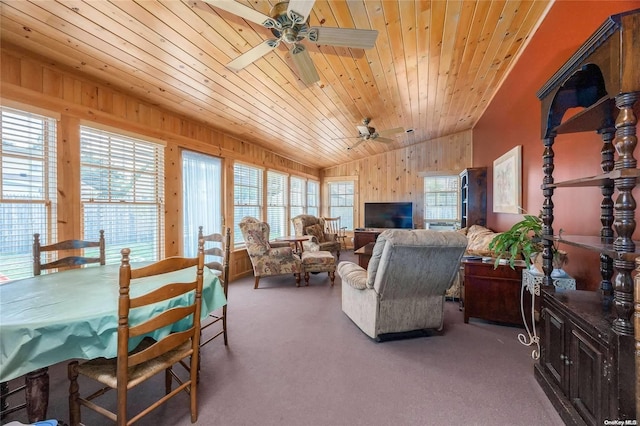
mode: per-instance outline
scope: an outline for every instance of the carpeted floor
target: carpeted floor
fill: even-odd
[[[201,381],[199,387],[199,425],[281,425],[285,426],[420,425],[462,424],[467,425],[563,425],[562,421],[534,379],[531,349],[520,344],[516,337],[523,329],[493,324],[473,319],[466,325],[456,302],[447,302],[444,333],[422,337],[376,343],[363,334],[341,311],[341,281],[337,276],[335,287],[330,288],[327,274],[312,275],[310,287],[295,288],[293,276],[262,278],[260,290],[253,290],[253,276],[229,284],[229,346],[225,347],[221,339],[217,339],[203,349]],[[187,396],[180,395],[138,423],[142,425],[190,425]],[[51,386],[49,417],[68,420],[67,403],[68,382],[65,363],[50,368]],[[141,385],[130,394],[131,410],[163,392],[162,378],[156,378],[151,386]],[[85,408],[82,421],[88,426],[111,424]],[[25,421],[23,412],[4,419]],[[343,253],[342,259],[353,260],[353,253]]]

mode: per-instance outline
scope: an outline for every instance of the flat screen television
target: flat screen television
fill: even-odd
[[[365,228],[388,228],[413,229],[413,210],[411,202],[369,202],[364,204],[364,224]]]

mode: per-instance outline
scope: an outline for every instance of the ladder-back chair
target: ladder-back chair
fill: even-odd
[[[42,270],[53,269],[64,267],[80,266],[88,264],[98,263],[105,266],[105,246],[104,231],[100,230],[100,236],[98,241],[72,240],[68,240],[41,246],[39,233],[34,234],[33,253],[33,276],[40,275]],[[99,248],[99,257],[90,257],[74,255],[63,256],[63,252],[74,250],[85,249],[88,248]],[[58,252],[58,259],[44,263],[42,261],[42,255],[53,251]]]
[[[341,227],[341,217],[339,216],[337,217],[323,217],[325,224],[325,230],[327,234],[335,234],[338,241],[339,241],[341,248],[346,249],[346,227]]]
[[[205,244],[209,243],[204,250],[205,260],[212,259],[204,264],[211,270],[217,272],[223,288],[224,295],[228,302],[229,261],[230,255],[230,229],[226,228],[224,236],[219,233],[214,233],[207,235],[203,235],[203,227],[199,226],[198,240],[203,240]],[[213,335],[201,340],[200,346],[202,347],[217,337],[223,335],[225,345],[228,345],[227,328],[227,303],[221,308],[221,312],[213,312],[209,314],[209,318],[202,323],[201,327],[202,331],[215,324],[222,321],[222,329]]]
[[[191,423],[197,422],[197,369],[199,354],[200,325],[204,262],[203,241],[199,240],[197,258],[171,257],[140,268],[132,269],[129,262],[130,248],[121,249],[122,259],[120,268],[118,313],[119,319],[117,357],[110,359],[99,358],[80,364],[74,360],[68,365],[69,389],[69,412],[71,426],[78,426],[81,422],[81,405],[89,408],[116,422],[120,426],[132,424],[183,390],[190,396]],[[165,372],[165,395],[130,419],[127,416],[127,391],[163,371]],[[132,280],[165,274],[194,267],[192,282],[170,282],[147,293],[131,298],[130,289]],[[105,387],[86,397],[80,397],[78,379],[79,374],[101,383]],[[113,412],[94,403],[94,399],[112,389],[117,391],[117,411]],[[165,328],[176,330],[157,340],[147,337],[132,351],[127,350],[131,339],[135,339]],[[144,307],[153,312],[144,321],[133,324],[129,321],[131,312]],[[150,305],[161,303],[182,295],[179,303],[173,302],[170,309],[149,309]],[[172,368],[176,363],[186,367],[189,377],[181,379]],[[175,389],[171,389],[174,379],[179,384]],[[192,292],[192,297],[183,297]]]

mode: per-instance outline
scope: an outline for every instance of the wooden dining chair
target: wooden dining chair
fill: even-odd
[[[207,246],[204,249],[205,260],[212,259],[204,264],[211,270],[217,272],[222,285],[225,297],[228,302],[228,293],[230,246],[230,229],[227,227],[224,236],[219,233],[214,233],[207,235],[203,235],[203,227],[199,226],[198,240],[203,240]],[[202,347],[217,337],[223,335],[225,345],[228,345],[227,328],[227,303],[221,308],[221,312],[215,311],[210,313],[208,319],[202,322],[201,327],[202,331],[219,322],[222,322],[222,329],[213,335],[201,340],[200,346]]]
[[[346,249],[346,227],[341,227],[341,217],[340,216],[336,217],[323,217],[325,224],[325,232],[328,234],[334,234],[339,242],[341,248]]]
[[[39,233],[34,234],[33,253],[33,276],[40,275],[42,270],[53,269],[97,263],[101,265],[105,265],[105,246],[104,231],[100,230],[100,236],[98,241],[72,240],[68,240],[41,246]],[[99,248],[99,257],[92,257],[73,255],[63,256],[67,251],[74,250],[85,249],[88,248]],[[58,252],[58,259],[43,263],[42,259],[42,255],[48,252]]]
[[[87,407],[116,422],[120,426],[132,424],[183,390],[190,396],[191,423],[197,422],[197,370],[199,351],[200,326],[204,260],[203,240],[199,240],[197,258],[171,257],[133,270],[129,262],[130,248],[121,249],[122,259],[120,269],[118,308],[119,323],[118,330],[117,358],[108,359],[100,358],[80,364],[76,360],[68,364],[69,389],[69,413],[71,426],[81,425],[81,406]],[[165,373],[165,395],[129,419],[127,412],[127,394],[129,390],[164,370]],[[130,288],[133,280],[148,277],[153,277],[190,267],[198,267],[194,272],[194,280],[190,282],[171,282],[142,295],[130,297]],[[84,398],[80,396],[78,380],[80,374],[101,383],[105,387]],[[113,412],[93,402],[94,399],[114,388],[117,392],[117,411]],[[178,329],[184,331],[175,331],[157,340],[147,337],[132,351],[128,351],[130,339],[140,338],[163,328]],[[151,312],[145,321],[132,324],[130,318],[131,311],[145,307]],[[149,309],[150,305],[165,301],[192,292],[193,296],[183,297],[169,309]],[[177,364],[186,364],[188,375],[181,378],[172,367]],[[179,385],[171,390],[174,379]],[[158,282],[165,282],[158,276]]]

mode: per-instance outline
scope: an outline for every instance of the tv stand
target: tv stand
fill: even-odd
[[[383,228],[359,228],[354,231],[354,251],[362,247],[371,242],[375,242],[377,238],[384,230]]]

